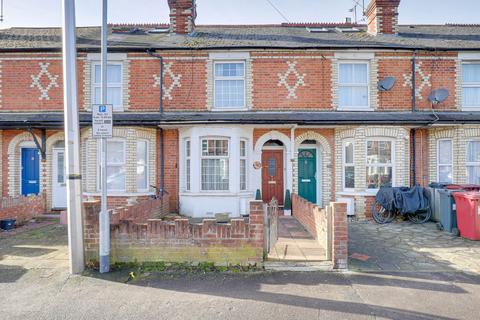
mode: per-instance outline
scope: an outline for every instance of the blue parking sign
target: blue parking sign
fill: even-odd
[[[100,113],[104,113],[107,112],[107,109],[105,105],[99,105],[99,111]]]

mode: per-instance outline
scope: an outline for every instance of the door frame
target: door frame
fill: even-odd
[[[282,167],[283,173],[283,197],[285,197],[285,195],[287,188],[287,178],[288,180],[287,173],[287,154],[285,146],[264,146],[261,148],[261,152],[260,156],[262,160],[263,156],[263,151],[266,150],[277,150],[282,151],[283,165],[283,169]],[[262,196],[263,194],[263,176],[264,175],[260,174],[260,190],[262,190]],[[263,162],[262,165],[263,167]]]
[[[52,200],[51,198],[52,203],[51,205],[53,209],[64,209],[67,207],[56,206],[55,199],[54,184],[55,186],[56,181],[56,177],[55,172],[58,176],[57,168],[58,166],[57,159],[56,155],[57,151],[63,151],[64,153],[64,165],[66,164],[65,161],[66,161],[65,154],[65,148],[52,148],[52,152],[51,154],[52,158],[51,165],[51,188]],[[64,177],[65,181],[66,184],[66,177]],[[67,199],[65,202],[67,203]]]
[[[39,151],[37,147],[34,142],[29,141],[25,141],[20,144],[19,153],[19,162],[18,164],[20,168],[19,173],[19,194],[23,196],[23,149],[37,149],[39,153]],[[38,194],[41,194],[42,190],[41,181],[41,166],[40,153],[38,156],[38,176],[39,174],[38,180],[39,190]]]
[[[316,150],[316,172],[315,176],[316,180],[316,193],[317,205],[323,206],[323,202],[322,195],[323,191],[322,188],[323,182],[323,178],[322,167],[323,163],[321,163],[322,159],[322,155],[323,147],[316,140],[316,144],[302,144],[298,145],[297,152],[297,169],[296,173],[297,183],[297,187],[300,184],[298,170],[299,163],[299,159],[298,157],[300,150],[305,149],[312,149]]]

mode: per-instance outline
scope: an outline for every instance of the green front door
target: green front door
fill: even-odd
[[[299,190],[299,195],[305,199],[313,203],[317,203],[316,174],[316,149],[299,149],[298,162],[298,168]]]

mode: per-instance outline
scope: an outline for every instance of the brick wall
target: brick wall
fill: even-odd
[[[331,59],[325,58],[326,53],[317,52],[313,54],[303,52],[295,55],[290,53],[286,54],[265,54],[255,53],[253,58],[253,94],[254,108],[260,110],[317,109],[327,109],[331,108]]]
[[[6,197],[0,199],[0,220],[5,219],[9,219],[13,218],[17,220],[17,225],[21,225],[29,221],[34,217],[45,213],[45,195],[43,192],[41,195],[35,196],[31,196],[23,197],[23,196],[11,198]]]
[[[201,223],[191,224],[188,219],[179,219],[172,221],[164,221],[156,219],[150,219],[138,224],[131,219],[123,220],[119,219],[118,224],[111,224],[111,261],[154,261],[177,262],[195,262],[208,261],[220,264],[250,264],[262,262],[263,257],[264,235],[264,204],[260,201],[251,201],[250,206],[250,217],[248,221],[241,219],[232,219],[229,224],[218,223],[213,219],[204,219]],[[87,261],[98,260],[98,218],[99,202],[85,203],[85,246]]]
[[[293,215],[326,250],[327,254],[327,259],[333,262],[334,269],[348,269],[348,232],[347,207],[345,203],[332,202],[324,209],[313,204],[295,194],[292,194],[292,211]]]
[[[309,232],[319,243],[322,247],[326,249],[328,245],[328,218],[326,210],[308,201],[294,193],[292,196],[292,214]]]

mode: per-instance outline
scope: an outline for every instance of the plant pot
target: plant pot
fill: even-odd
[[[16,219],[3,219],[5,220],[0,220],[0,229],[7,231],[14,229],[16,221]]]

